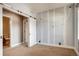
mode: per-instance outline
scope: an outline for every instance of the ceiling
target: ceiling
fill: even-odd
[[[62,7],[66,5],[68,5],[68,3],[27,3],[26,5],[30,7],[32,11],[32,12],[37,13],[51,9],[56,8]]]
[[[8,3],[6,4],[14,6],[15,9],[15,6],[17,10],[20,6],[22,10],[23,9],[23,10],[28,7],[29,7],[31,12],[36,13],[37,13],[51,9],[56,8],[62,7],[66,5],[69,5],[71,3],[18,3],[20,4],[16,3]],[[18,8],[17,9],[17,7],[18,7]],[[22,8],[22,7],[23,7],[24,8]]]

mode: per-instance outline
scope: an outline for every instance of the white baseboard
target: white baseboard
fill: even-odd
[[[74,50],[79,57],[79,51],[78,53],[77,49],[74,48]]]
[[[12,48],[17,46],[23,43],[18,43],[16,44],[15,44],[11,46]]]
[[[79,52],[77,51],[78,50],[73,47],[61,45],[56,45],[43,43],[39,43],[37,44],[43,45],[52,46],[65,48],[72,49],[76,52],[77,56],[79,56]]]
[[[73,49],[75,48],[73,47],[62,45],[56,45],[52,44],[42,43],[38,43],[38,44],[50,46],[60,47],[64,48]]]
[[[0,56],[3,56],[3,54],[1,50],[0,52]]]
[[[37,44],[37,42],[35,42],[35,43],[31,45],[29,44],[28,48],[29,47],[31,47]]]

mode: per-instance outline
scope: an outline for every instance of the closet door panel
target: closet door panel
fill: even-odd
[[[58,43],[63,44],[64,40],[64,8],[57,8],[59,9],[55,9],[55,44],[60,44]]]
[[[48,43],[48,13],[47,12],[43,12],[41,15],[41,43]]]
[[[36,38],[38,43],[40,43],[41,39],[41,17],[40,19],[41,15],[40,17],[41,13],[40,15],[39,13],[37,17],[39,18],[36,20]]]
[[[65,39],[66,45],[70,46],[74,46],[74,41],[73,37],[74,35],[73,30],[74,32],[73,27],[73,22],[74,24],[73,19],[73,8],[71,8],[67,7],[67,12],[66,10],[67,15],[66,24],[65,29],[66,27],[65,35]]]
[[[49,44],[54,44],[54,39],[55,41],[54,36],[55,38],[54,33],[55,35],[54,29],[55,31],[54,22],[54,12],[55,11],[51,10],[49,12]]]

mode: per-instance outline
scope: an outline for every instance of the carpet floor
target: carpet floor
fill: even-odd
[[[19,46],[12,48],[5,48],[3,51],[3,55],[6,56],[76,56],[77,55],[73,49],[70,49],[58,47],[50,46],[40,45],[36,45],[32,47],[27,47],[24,45],[19,45]]]

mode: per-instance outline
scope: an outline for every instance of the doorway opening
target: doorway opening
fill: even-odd
[[[3,9],[3,49],[8,48],[16,47],[17,46],[21,45],[27,47],[29,46],[29,38],[30,40],[29,35],[29,18],[22,15],[17,14],[5,9]]]
[[[3,12],[3,47],[5,48],[7,48],[11,47],[9,48],[17,46],[21,44],[24,46],[28,47],[29,43],[29,28],[28,17],[25,17],[21,15],[19,15],[15,13],[13,13],[9,11],[4,9]]]
[[[3,16],[3,47],[5,48],[10,47],[10,18],[5,16]]]

